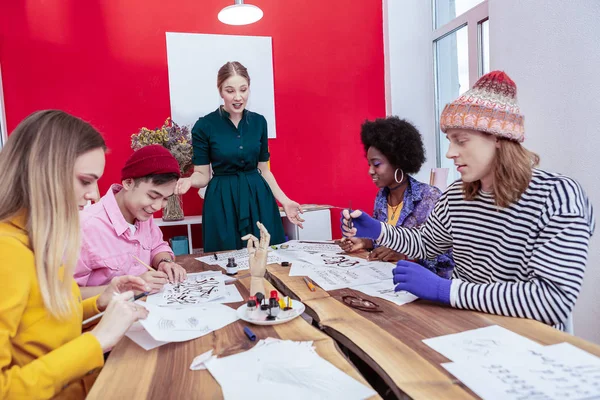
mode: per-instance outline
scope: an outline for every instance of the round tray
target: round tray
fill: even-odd
[[[251,319],[247,312],[247,306],[245,303],[237,309],[237,314],[240,319],[246,322],[257,325],[276,325],[285,323],[290,321],[302,314],[305,310],[305,305],[299,301],[294,300],[292,306],[292,310],[285,311],[281,310],[275,320],[265,320],[268,315],[268,311],[257,310]]]

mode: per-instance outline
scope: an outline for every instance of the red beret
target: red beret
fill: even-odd
[[[150,175],[173,173],[180,176],[180,170],[178,162],[172,154],[164,147],[160,145],[148,145],[134,152],[127,160],[121,172],[121,180],[132,178],[133,179],[144,177]]]

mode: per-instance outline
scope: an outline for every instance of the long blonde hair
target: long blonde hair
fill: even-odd
[[[532,176],[533,168],[537,166],[540,160],[538,155],[526,149],[519,143],[508,139],[500,138],[498,148],[492,165],[493,177],[493,196],[495,203],[498,207],[505,208],[518,201],[527,188],[531,180]],[[472,200],[476,198],[481,185],[481,181],[463,182],[463,190],[466,200]]]
[[[0,193],[0,221],[6,221],[25,211],[29,244],[34,254],[38,283],[45,306],[54,317],[65,318],[73,311],[72,278],[79,251],[80,241],[79,215],[74,185],[74,167],[77,157],[89,151],[100,148],[106,150],[104,139],[90,124],[64,112],[56,110],[34,112],[21,122],[9,137],[8,141],[0,153],[0,185],[3,189]],[[61,275],[60,267],[65,265]]]

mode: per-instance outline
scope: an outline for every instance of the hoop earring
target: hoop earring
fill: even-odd
[[[395,170],[394,177],[397,184],[398,182],[398,184],[402,183],[404,178],[404,174],[403,171],[398,168],[398,169]],[[402,174],[401,178],[399,181],[397,178],[397,174],[398,170],[400,170]]]

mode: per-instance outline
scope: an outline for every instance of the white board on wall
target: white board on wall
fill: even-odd
[[[274,90],[272,48],[272,38],[268,37],[179,33],[167,32],[166,37],[171,113],[172,119],[178,124],[192,127],[198,118],[215,110],[223,103],[216,86],[218,69],[228,61],[239,61],[247,68],[250,78],[250,97],[246,108],[263,115],[267,120],[269,138],[276,138],[275,123]]]

